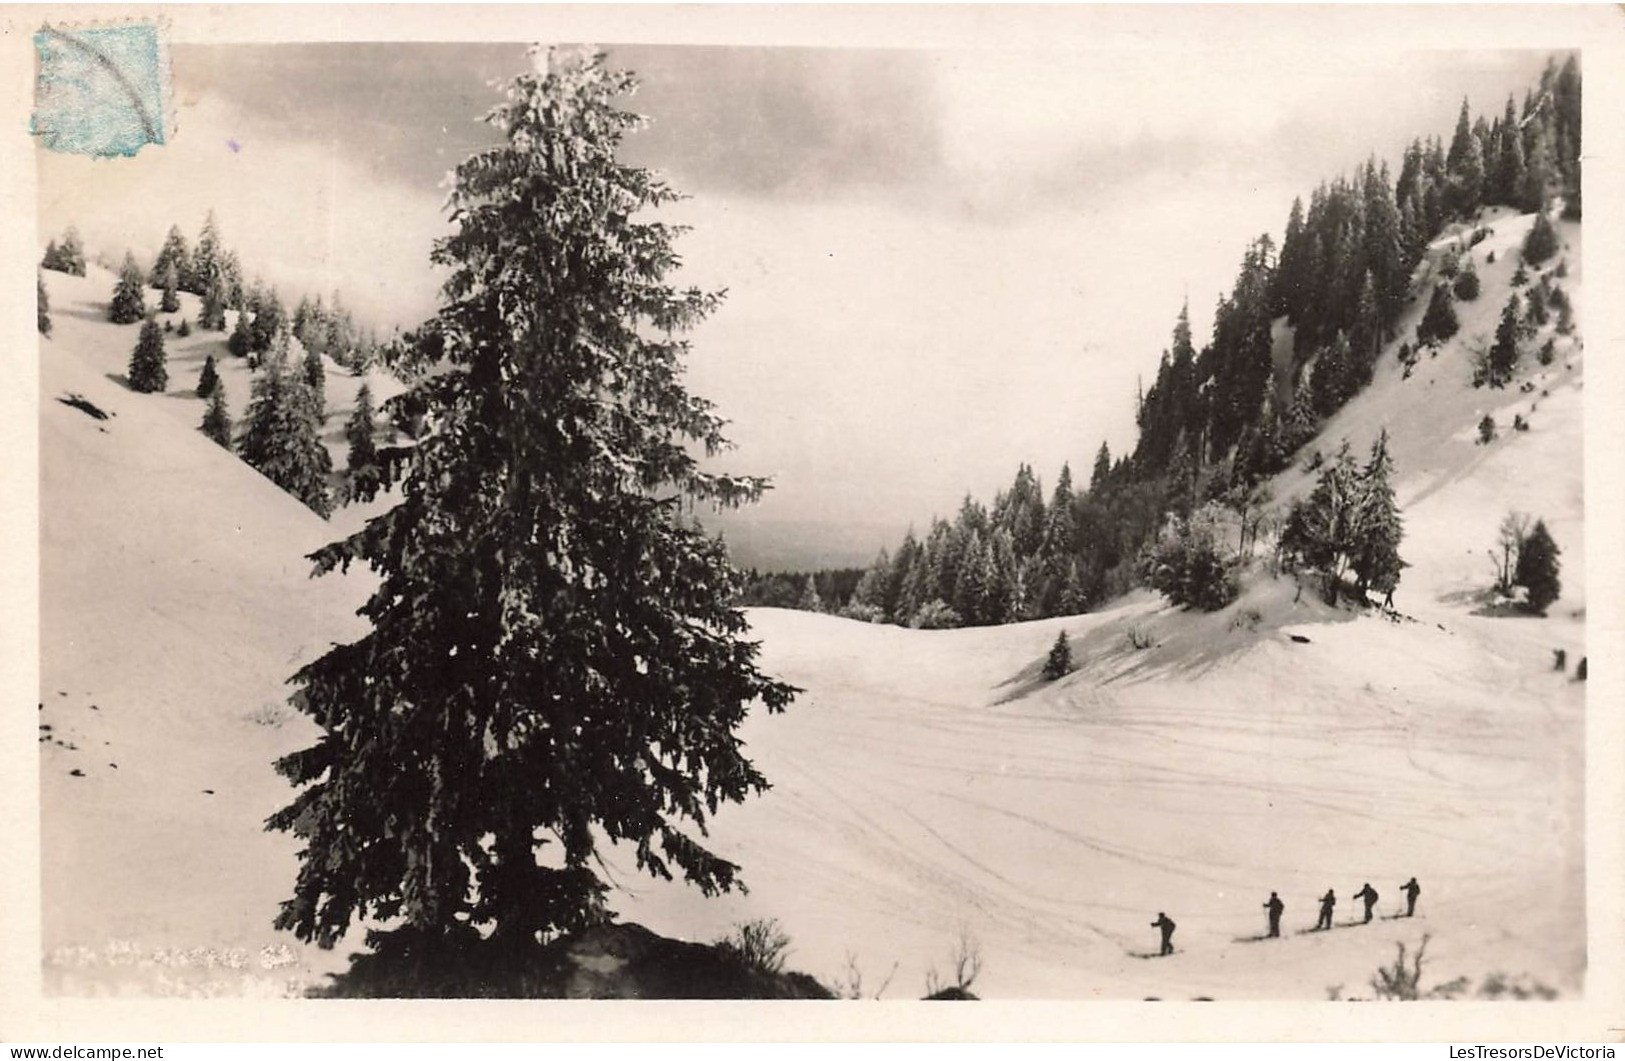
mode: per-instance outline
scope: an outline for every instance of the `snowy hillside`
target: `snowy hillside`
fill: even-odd
[[[1565,617],[1584,610],[1583,408],[1585,307],[1580,225],[1557,221],[1560,251],[1540,269],[1529,269],[1529,283],[1562,267],[1568,275],[1552,280],[1570,296],[1579,325],[1573,337],[1558,336],[1549,324],[1531,346],[1554,339],[1554,363],[1543,367],[1528,353],[1505,389],[1472,388],[1473,353],[1491,346],[1503,307],[1514,289],[1511,282],[1520,258],[1518,251],[1533,222],[1533,215],[1512,215],[1501,207],[1485,213],[1491,236],[1462,253],[1463,267],[1471,256],[1483,288],[1477,300],[1455,303],[1461,330],[1431,357],[1424,353],[1407,379],[1396,355],[1400,342],[1411,341],[1426,304],[1427,286],[1398,323],[1399,336],[1380,357],[1372,385],[1329,420],[1316,444],[1329,456],[1344,437],[1361,460],[1381,428],[1389,429],[1398,478],[1397,493],[1407,521],[1403,556],[1411,565],[1394,600],[1404,610],[1423,607],[1444,595],[1482,590],[1494,576],[1486,553],[1495,543],[1496,525],[1513,508],[1543,518],[1562,550],[1564,593],[1551,613]],[[1278,499],[1312,488],[1314,476],[1301,472],[1302,463],[1272,484]],[[1424,275],[1446,251],[1466,244],[1458,235],[1437,240],[1418,273]],[[1488,413],[1498,423],[1499,439],[1490,445],[1477,444],[1478,423]],[[1515,414],[1529,421],[1527,432],[1513,429]]]
[[[757,720],[747,734],[776,791],[719,827],[755,889],[732,909],[659,894],[624,908],[652,925],[704,935],[737,918],[779,916],[798,944],[793,961],[830,976],[855,952],[872,983],[899,960],[898,994],[916,992],[932,964],[945,971],[961,929],[979,941],[986,969],[976,987],[995,997],[1319,998],[1336,985],[1357,996],[1400,941],[1413,950],[1426,933],[1433,976],[1527,974],[1569,995],[1580,991],[1585,961],[1582,782],[1584,689],[1571,675],[1584,649],[1583,362],[1578,343],[1560,338],[1552,367],[1526,356],[1508,389],[1472,389],[1472,351],[1490,344],[1532,216],[1489,215],[1494,234],[1472,250],[1484,288],[1477,301],[1458,304],[1462,330],[1405,378],[1396,348],[1412,336],[1426,293],[1403,318],[1370,387],[1330,420],[1317,444],[1329,455],[1345,436],[1361,457],[1380,428],[1389,430],[1406,530],[1399,622],[1326,609],[1313,591],[1267,578],[1215,615],[1184,614],[1142,594],[1098,615],[987,629],[918,632],[795,613],[757,613],[766,664],[809,691],[786,719]],[[1500,520],[1511,508],[1543,517],[1562,549],[1564,594],[1545,618],[1474,616],[1494,575],[1487,556]],[[1327,887],[1338,894],[1337,925],[1357,917],[1353,893],[1368,880],[1381,895],[1381,916],[1403,907],[1398,886],[1415,874],[1424,888],[1417,917],[1304,937]],[[1037,676],[1057,629],[1070,633],[1080,670],[1052,687]],[[1579,226],[1561,223],[1565,279],[1583,329]],[[1257,941],[1271,889],[1287,903],[1283,941]],[[1178,922],[1175,957],[1152,960],[1159,910]],[[1313,477],[1293,468],[1270,485],[1278,501],[1313,486]],[[1496,443],[1477,446],[1477,423],[1488,410],[1502,427]],[[1553,671],[1553,649],[1567,652],[1568,674]],[[1531,422],[1526,433],[1511,430],[1515,410]]]
[[[269,925],[293,865],[290,841],[261,832],[259,822],[285,800],[270,759],[310,741],[314,731],[286,705],[285,678],[332,640],[354,637],[362,628],[352,613],[366,595],[365,575],[312,581],[303,555],[334,537],[335,529],[195,429],[205,404],[190,393],[204,356],[214,353],[237,414],[250,393],[245,365],[226,354],[220,333],[168,336],[170,389],[166,395],[133,395],[120,381],[137,328],[106,323],[105,298],[113,280],[94,271],[86,279],[45,272],[53,307],[53,338],[41,341],[41,799],[47,989],[78,991],[137,984],[140,994],[173,990],[282,991],[281,981],[309,970]],[[360,382],[330,373],[330,408]]]
[[[752,716],[742,733],[773,791],[715,819],[714,849],[742,864],[750,894],[713,900],[633,874],[626,851],[613,860],[618,913],[667,934],[708,941],[745,918],[777,918],[794,942],[787,963],[831,983],[855,961],[871,994],[897,965],[886,998],[919,997],[933,968],[948,978],[962,936],[980,948],[979,994],[993,998],[1322,998],[1334,985],[1362,995],[1375,968],[1429,933],[1430,977],[1526,974],[1571,996],[1583,990],[1585,951],[1582,785],[1584,690],[1571,676],[1583,649],[1582,354],[1566,347],[1546,370],[1527,358],[1508,390],[1473,390],[1469,351],[1493,334],[1528,217],[1495,217],[1495,236],[1474,248],[1484,293],[1460,307],[1462,331],[1405,379],[1390,349],[1372,385],[1331,420],[1319,444],[1329,453],[1345,435],[1359,454],[1383,426],[1392,439],[1406,530],[1399,622],[1327,609],[1311,591],[1263,574],[1233,606],[1212,615],[1182,613],[1139,593],[1098,614],[994,628],[921,632],[796,612],[752,612],[766,670],[807,690],[783,717]],[[359,517],[342,509],[330,526],[195,431],[204,404],[189,394],[205,353],[215,354],[238,415],[250,381],[217,332],[169,340],[171,393],[136,396],[119,383],[136,330],[104,323],[109,277],[46,275],[57,329],[41,346],[42,802],[47,990],[70,993],[286,993],[344,964],[269,928],[296,870],[291,839],[262,832],[261,821],[290,795],[269,762],[314,734],[283,702],[285,678],[331,641],[356,636],[365,575],[310,581],[303,556]],[[1562,549],[1564,593],[1546,619],[1477,616],[1497,524],[1512,507],[1543,517]],[[1079,669],[1055,684],[1039,680],[1045,651],[1064,628]],[[1578,226],[1562,224],[1568,290],[1584,329]],[[356,383],[337,369],[329,375],[330,433],[337,440]],[[1258,941],[1271,889],[1287,903],[1282,940]],[[1334,932],[1303,935],[1326,888],[1339,896]],[[1354,892],[1368,880],[1382,895],[1376,923],[1357,927]],[[1415,874],[1423,889],[1415,920],[1395,919],[1401,882]],[[1153,959],[1159,910],[1178,922],[1174,956]],[[1503,426],[1495,444],[1474,444],[1485,410]],[[1310,482],[1294,469],[1273,486],[1284,499]],[[59,400],[74,394],[109,415],[101,420]],[[1512,413],[1533,407],[1528,432],[1511,431]],[[1551,669],[1555,648],[1568,650],[1569,674]],[[1425,299],[1400,324],[1408,337]]]

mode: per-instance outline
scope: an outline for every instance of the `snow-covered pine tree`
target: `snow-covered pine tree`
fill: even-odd
[[[1111,455],[1107,443],[1103,441],[1096,454],[1090,481],[1090,491],[1099,491],[1105,484],[1112,470]]]
[[[48,292],[44,284],[42,276],[37,275],[37,326],[39,334],[49,337],[52,330]]]
[[[797,609],[815,612],[824,612],[824,603],[817,586],[814,574],[809,574],[806,578],[802,592],[798,600]]]
[[[304,381],[311,391],[318,408],[325,408],[325,368],[321,355],[313,350],[307,350],[301,368]]]
[[[1324,595],[1328,603],[1335,605],[1339,598],[1343,577],[1350,565],[1358,531],[1363,489],[1361,478],[1345,441],[1334,459],[1325,465],[1315,488],[1308,497],[1295,503],[1290,509],[1281,537],[1281,549],[1324,576]]]
[[[228,298],[223,278],[218,272],[207,279],[202,297],[202,303],[199,315],[199,326],[206,330],[225,331],[225,314]]]
[[[228,450],[231,448],[232,424],[228,409],[224,382],[217,382],[211,392],[208,406],[199,429],[210,439]]]
[[[1370,383],[1376,361],[1383,343],[1384,331],[1372,273],[1368,271],[1362,283],[1353,324],[1349,337],[1350,359],[1346,389],[1350,397]]]
[[[291,324],[292,334],[307,351],[324,347],[325,343],[325,334],[318,337],[319,332],[325,333],[325,321],[319,298],[313,303],[308,295],[301,295],[292,316]]]
[[[1481,144],[1471,129],[1468,102],[1464,99],[1460,110],[1457,124],[1446,161],[1449,183],[1445,206],[1452,214],[1465,215],[1472,213],[1481,204],[1485,172],[1485,164]]]
[[[211,280],[221,277],[223,270],[223,251],[215,215],[212,209],[207,211],[197,244],[192,253],[190,269],[182,271],[182,289],[201,297],[206,294]]]
[[[131,389],[140,393],[158,393],[166,389],[168,381],[163,333],[155,318],[148,317],[144,322],[128,366],[128,378]]]
[[[1225,607],[1235,599],[1240,588],[1237,576],[1239,561],[1222,543],[1224,517],[1222,504],[1209,502],[1186,518],[1170,514],[1157,538],[1144,549],[1137,565],[1146,584],[1165,595],[1174,604],[1211,611]]]
[[[710,894],[735,887],[740,867],[710,852],[692,835],[716,809],[767,787],[734,734],[753,700],[777,712],[796,691],[759,673],[742,613],[729,603],[741,583],[724,550],[686,515],[694,503],[733,506],[760,496],[765,481],[701,470],[696,453],[724,449],[723,420],[681,384],[687,331],[718,305],[718,296],[673,285],[675,228],[640,218],[677,197],[657,176],[617,161],[617,145],[641,120],[617,108],[636,80],[606,68],[603,57],[536,51],[539,71],[518,77],[489,119],[506,142],[459,165],[449,203],[455,233],[437,244],[432,260],[452,270],[442,294],[439,369],[413,386],[428,408],[423,439],[388,458],[404,475],[402,503],[355,535],[314,554],[318,573],[360,560],[378,571],[382,585],[363,611],[374,627],[362,640],[335,648],[296,674],[301,706],[325,731],[314,746],[281,759],[276,766],[302,792],[267,824],[302,841],[300,874],[277,926],[331,947],[359,916],[393,922],[396,932],[368,934],[374,947],[404,944],[428,967],[446,946],[531,947],[539,934],[573,930],[608,917],[595,855],[602,841],[632,844],[639,867],[660,878],[679,876]]]
[[[1043,670],[1043,676],[1048,680],[1057,680],[1071,671],[1072,661],[1069,642],[1064,630],[1059,632],[1046,660]]]
[[[1082,614],[1088,610],[1088,597],[1083,587],[1081,571],[1077,558],[1074,556],[1067,561],[1065,574],[1061,580],[1056,606],[1056,615],[1073,615]]]
[[[843,614],[850,612],[849,617],[861,617],[868,621],[884,621],[886,614],[886,588],[890,575],[891,559],[883,548],[875,561],[860,579]]]
[[[900,625],[907,625],[918,610],[929,598],[931,590],[930,583],[931,568],[926,549],[915,537],[911,526],[894,557],[891,584],[896,586],[895,598],[890,601],[890,621]]]
[[[1520,319],[1520,300],[1514,292],[1505,306],[1497,328],[1495,340],[1487,355],[1487,381],[1491,387],[1501,388],[1510,380],[1515,370],[1519,357]]]
[[[1016,567],[1015,550],[1011,536],[1004,528],[998,527],[984,540],[984,569],[986,573],[986,588],[983,600],[982,622],[986,624],[1001,624],[1011,621],[1017,609],[1026,603],[1017,598],[1015,585]]]
[[[1455,298],[1461,301],[1472,301],[1478,298],[1481,288],[1480,279],[1470,256],[1453,283],[1453,290]]]
[[[206,399],[212,396],[215,390],[220,384],[215,361],[212,355],[208,355],[200,374],[196,389],[197,397]]]
[[[116,324],[126,324],[140,321],[146,314],[144,295],[144,277],[131,252],[127,252],[113,292],[109,312],[109,319]]]
[[[177,273],[173,264],[166,266],[160,277],[160,286],[162,290],[159,308],[160,312],[171,313],[178,311],[180,307],[177,284]]]
[[[286,315],[276,290],[257,286],[248,299],[252,314],[249,326],[250,336],[249,349],[253,354],[268,351],[286,326]]]
[[[1558,247],[1558,237],[1545,210],[1540,210],[1522,246],[1522,261],[1531,266],[1539,266],[1555,254]]]
[[[1543,615],[1551,603],[1558,599],[1561,591],[1559,549],[1542,520],[1537,520],[1533,528],[1523,540],[1520,546],[1513,580],[1515,584],[1525,586],[1528,592],[1527,602],[1529,609]]]
[[[966,624],[972,626],[984,624],[993,575],[989,550],[980,530],[972,526],[959,555],[953,586],[953,596],[950,603]]]
[[[53,240],[49,242],[40,264],[42,268],[78,276],[85,276],[85,258],[83,246],[76,228],[69,225],[60,244]]]
[[[239,310],[230,336],[227,342],[228,351],[235,357],[244,358],[248,357],[251,351],[252,335],[248,322],[249,314],[247,310]]]
[[[1438,344],[1454,336],[1459,328],[1459,324],[1454,307],[1454,300],[1447,285],[1441,284],[1435,287],[1421,321],[1417,327],[1417,337],[1420,344]]]
[[[1549,321],[1549,312],[1547,304],[1547,279],[1543,276],[1540,283],[1531,286],[1526,297],[1522,325],[1522,332],[1531,337]]]
[[[267,358],[264,372],[254,380],[245,428],[236,446],[242,459],[321,516],[327,517],[331,510],[327,481],[332,459],[319,437],[321,418],[313,397],[301,374],[288,364],[288,338],[285,330],[279,333]]]
[[[242,309],[244,299],[242,270],[236,250],[227,250],[222,258],[220,276],[221,286],[227,308]]]
[[[354,409],[346,425],[345,436],[349,446],[347,461],[347,466],[350,472],[375,464],[377,457],[377,448],[374,440],[375,428],[375,411],[370,387],[364,382],[358,391]]]
[[[1388,595],[1398,584],[1404,564],[1397,551],[1403,536],[1403,526],[1392,482],[1394,467],[1388,448],[1388,437],[1385,427],[1372,447],[1371,455],[1361,475],[1361,494],[1356,530],[1350,543],[1353,553],[1352,565],[1360,592],[1375,591]]]
[[[1335,412],[1358,390],[1360,369],[1346,333],[1339,331],[1331,342],[1321,350],[1313,363],[1309,379],[1315,408],[1319,414],[1328,416]]]
[[[174,280],[180,290],[189,290],[187,278],[192,265],[191,255],[185,238],[177,224],[172,226],[154,263],[150,277],[152,286],[163,289],[173,269]]]

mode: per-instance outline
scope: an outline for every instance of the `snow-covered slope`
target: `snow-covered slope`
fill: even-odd
[[[1525,393],[1470,388],[1469,346],[1493,332],[1527,218],[1496,218],[1494,238],[1476,248],[1484,295],[1461,308],[1462,335],[1405,380],[1390,351],[1371,386],[1329,424],[1325,449],[1346,435],[1359,453],[1384,425],[1392,437],[1407,528],[1401,622],[1331,610],[1287,580],[1260,576],[1237,603],[1215,615],[1183,614],[1142,593],[1094,615],[988,629],[918,632],[796,612],[752,612],[766,668],[807,690],[784,716],[752,715],[743,732],[773,791],[715,819],[712,843],[742,865],[751,893],[714,899],[635,875],[624,852],[610,854],[619,913],[666,934],[709,940],[745,918],[775,917],[794,940],[788,964],[833,982],[855,961],[871,994],[893,973],[886,998],[918,997],[932,969],[948,978],[962,937],[980,948],[979,994],[1005,998],[1320,998],[1336,984],[1358,995],[1395,946],[1429,936],[1430,976],[1525,973],[1572,996],[1582,988],[1585,958],[1582,780],[1584,694],[1570,674],[1583,649],[1582,360],[1568,351]],[[259,825],[290,793],[268,762],[313,735],[281,702],[284,678],[331,640],[354,635],[365,578],[308,580],[302,554],[337,533],[195,431],[203,403],[184,396],[134,396],[116,382],[136,333],[101,322],[109,277],[78,281],[48,273],[58,333],[42,345],[42,712],[42,783],[48,988],[68,992],[280,992],[343,963],[269,931],[295,870],[292,845]],[[1564,594],[1546,619],[1475,616],[1497,524],[1509,507],[1543,516],[1563,550]],[[237,410],[249,386],[217,334],[171,344],[174,388],[191,385],[204,353],[216,347]],[[1079,670],[1057,683],[1041,682],[1038,668],[1059,629],[1070,632]],[[1578,227],[1563,225],[1570,291],[1583,330]],[[1382,895],[1377,922],[1353,927],[1353,892],[1368,880]],[[1286,901],[1285,939],[1258,942],[1271,889]],[[1302,936],[1328,887],[1339,896],[1335,931]],[[1159,910],[1178,922],[1174,956],[1153,959]],[[1424,888],[1416,919],[1391,919],[1410,875]],[[1501,441],[1475,446],[1476,422],[1491,407],[1503,425]],[[114,415],[102,422],[55,400],[72,392]],[[1537,404],[1528,433],[1509,430],[1512,404]],[[1295,470],[1274,485],[1282,499],[1308,482]],[[1568,650],[1570,675],[1551,669],[1552,648]],[[329,403],[343,405],[344,376],[332,375]]]
[[[1461,330],[1433,356],[1423,355],[1408,379],[1397,359],[1397,346],[1411,341],[1428,299],[1426,285],[1399,323],[1400,334],[1380,358],[1372,384],[1325,425],[1318,445],[1328,456],[1345,437],[1361,462],[1380,428],[1390,432],[1406,529],[1403,556],[1411,565],[1394,600],[1404,611],[1426,606],[1443,595],[1475,593],[1494,579],[1486,551],[1494,546],[1500,519],[1514,509],[1543,518],[1562,551],[1564,593],[1552,613],[1567,617],[1584,607],[1583,409],[1585,308],[1580,225],[1559,220],[1560,252],[1538,270],[1529,270],[1530,284],[1544,272],[1571,297],[1578,326],[1574,336],[1556,335],[1555,318],[1529,347],[1554,339],[1555,360],[1544,368],[1533,354],[1525,354],[1511,383],[1503,389],[1472,388],[1474,353],[1492,346],[1502,310],[1514,289],[1511,281],[1520,259],[1519,249],[1535,218],[1496,208],[1482,222],[1493,234],[1461,254],[1463,266],[1470,255],[1482,281],[1479,299],[1455,304]],[[1273,486],[1279,499],[1312,487],[1313,475],[1299,469],[1282,474]],[[1488,413],[1498,424],[1498,440],[1488,445],[1477,444],[1479,421]],[[1447,237],[1433,245],[1430,262],[1464,239]],[[1513,429],[1515,414],[1529,422],[1527,432]]]
[[[872,984],[899,960],[895,994],[918,992],[932,964],[945,973],[961,930],[978,940],[986,967],[976,987],[995,997],[1321,998],[1332,986],[1365,995],[1374,969],[1428,934],[1431,976],[1526,974],[1570,995],[1581,990],[1585,960],[1583,820],[1584,687],[1571,678],[1584,649],[1583,362],[1578,342],[1560,337],[1549,369],[1527,356],[1508,389],[1472,389],[1472,352],[1490,344],[1531,216],[1490,215],[1494,235],[1473,249],[1484,290],[1476,302],[1459,304],[1460,334],[1406,377],[1396,355],[1425,308],[1425,293],[1407,313],[1370,386],[1327,424],[1319,444],[1329,454],[1345,436],[1361,460],[1379,429],[1389,430],[1406,530],[1399,622],[1326,609],[1310,588],[1261,575],[1241,601],[1210,617],[1180,613],[1142,595],[1099,615],[992,629],[917,633],[795,613],[756,613],[767,664],[809,691],[785,718],[751,721],[751,745],[777,790],[717,827],[755,888],[747,900],[708,905],[651,888],[627,911],[657,927],[713,934],[730,918],[778,916],[798,943],[793,962],[832,976],[854,952]],[[1562,550],[1564,594],[1545,618],[1475,616],[1493,574],[1486,552],[1510,509],[1543,517]],[[1424,888],[1418,916],[1306,936],[1322,893],[1335,889],[1339,926],[1354,917],[1353,893],[1369,880],[1385,917],[1400,908],[1399,885],[1415,874]],[[1057,628],[1071,633],[1080,671],[1051,686],[1035,679]],[[1564,279],[1583,332],[1579,226],[1562,223]],[[1271,889],[1287,902],[1285,940],[1257,941]],[[1150,960],[1159,910],[1177,921],[1176,956]],[[1280,502],[1312,486],[1313,476],[1293,468],[1270,485]],[[1477,423],[1488,410],[1501,426],[1496,443],[1476,444]],[[1553,670],[1554,649],[1567,651],[1568,673]],[[1527,433],[1511,430],[1515,410],[1531,422]]]
[[[311,580],[304,555],[333,538],[336,530],[196,430],[205,404],[189,391],[205,354],[215,352],[236,410],[247,404],[247,374],[216,332],[169,339],[171,388],[167,395],[134,395],[119,380],[137,329],[105,323],[106,277],[74,278],[48,272],[55,335],[41,343],[41,742],[42,858],[47,989],[282,991],[282,981],[307,969],[303,951],[269,928],[293,863],[289,841],[262,833],[259,822],[285,800],[286,789],[270,769],[271,758],[309,742],[314,731],[285,704],[287,676],[333,640],[353,637],[363,629],[352,613],[365,597],[366,576]],[[106,415],[104,420],[62,400],[76,398]],[[335,372],[331,392],[358,386]]]

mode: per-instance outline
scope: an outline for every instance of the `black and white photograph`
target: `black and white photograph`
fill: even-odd
[[[5,8],[16,117],[7,128],[7,309],[20,325],[34,271],[35,327],[12,343],[14,484],[33,494],[6,577],[37,580],[9,611],[14,722],[34,714],[37,745],[7,752],[19,857],[6,971],[44,1013],[121,1002],[395,1000],[824,1000],[834,1027],[903,1010],[916,1038],[947,1036],[980,1011],[859,1003],[1076,1003],[995,1035],[1086,1037],[1091,1003],[1321,1003],[1328,1038],[1400,1010],[1597,1042],[1619,1036],[1621,918],[1621,775],[1619,394],[1619,13],[1610,7],[626,8]],[[1119,1015],[1115,1039],[1163,1034]]]

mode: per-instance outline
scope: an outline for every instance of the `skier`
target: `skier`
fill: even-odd
[[[1364,900],[1364,922],[1369,923],[1372,919],[1374,906],[1378,900],[1378,894],[1367,881],[1360,891],[1353,897]]]
[[[1316,930],[1331,929],[1332,925],[1332,917],[1336,899],[1332,889],[1328,889],[1327,893],[1321,899],[1319,918],[1315,926]]]
[[[1406,917],[1413,917],[1415,905],[1421,889],[1414,876],[1402,886],[1402,890],[1405,894],[1407,902]]]
[[[1175,922],[1168,918],[1166,914],[1159,911],[1158,920],[1151,923],[1151,927],[1160,928],[1161,936],[1161,943],[1160,956],[1167,956],[1173,952],[1171,938],[1176,926]]]
[[[1279,938],[1280,919],[1285,905],[1278,897],[1277,893],[1272,891],[1269,899],[1263,906],[1268,912],[1268,938]]]

